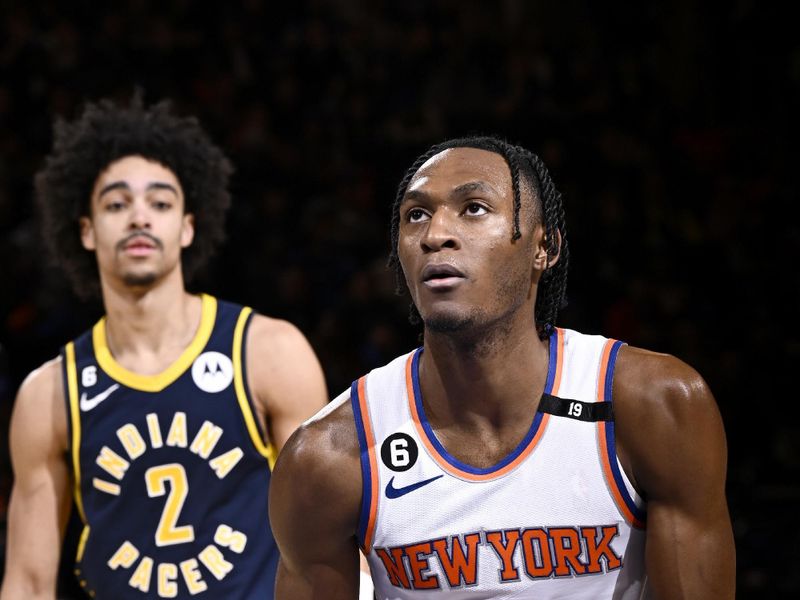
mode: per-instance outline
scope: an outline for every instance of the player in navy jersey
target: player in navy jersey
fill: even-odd
[[[280,600],[354,599],[358,588],[354,568],[360,547],[368,558],[377,598],[548,598],[601,599],[654,598],[728,599],[734,596],[735,553],[725,494],[726,450],[722,420],[708,386],[692,368],[674,357],[625,346],[622,342],[553,327],[565,296],[568,249],[562,200],[540,158],[500,139],[482,137],[453,140],[432,147],[411,166],[399,187],[392,214],[392,256],[425,328],[422,347],[363,377],[291,437],[277,463],[270,493],[270,517],[281,554],[276,590]]]
[[[271,598],[278,555],[268,521],[267,505],[272,466],[279,450],[297,425],[322,407],[327,397],[321,368],[307,340],[293,325],[207,295],[187,293],[184,280],[198,270],[223,236],[224,216],[231,202],[227,186],[232,166],[194,119],[175,116],[167,102],[147,108],[138,97],[126,108],[107,101],[88,105],[77,120],[56,125],[54,148],[35,182],[46,240],[79,294],[101,293],[106,315],[89,331],[67,344],[56,358],[31,373],[21,387],[13,411],[10,440],[15,480],[9,511],[6,573],[1,594],[3,600],[55,598],[59,549],[72,498],[84,526],[75,558],[75,576],[89,595],[98,598]]]

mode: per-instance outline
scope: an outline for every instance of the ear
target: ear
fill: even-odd
[[[556,229],[554,233],[556,243],[555,248],[549,256],[547,263],[546,268],[552,268],[558,261],[560,257],[561,251],[562,242],[562,238],[560,230]]]
[[[559,261],[562,237],[559,230],[556,230],[554,234],[556,237],[556,247],[554,253],[548,254],[548,240],[543,228],[539,225],[537,233],[537,239],[534,257],[534,269],[541,273],[552,267]]]
[[[94,231],[93,224],[90,218],[85,216],[79,217],[79,222],[81,242],[85,249],[92,251],[96,250],[95,236]]]
[[[195,230],[194,227],[194,215],[190,213],[185,213],[182,218],[182,225],[180,239],[181,248],[186,248],[190,246],[193,240]]]

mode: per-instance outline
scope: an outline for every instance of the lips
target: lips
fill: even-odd
[[[461,283],[465,279],[465,275],[459,270],[453,266],[448,264],[429,264],[422,270],[421,277],[423,285],[430,289],[437,290],[449,290]]]
[[[430,280],[453,277],[464,278],[464,274],[456,268],[448,264],[428,264],[423,270],[421,275],[423,283]]]
[[[160,242],[150,235],[143,233],[135,233],[121,241],[118,245],[119,250],[130,256],[137,256],[142,257],[147,256],[161,247]]]
[[[148,248],[150,249],[155,248],[155,244],[152,243],[149,239],[142,237],[137,237],[127,242],[124,247],[125,249]]]

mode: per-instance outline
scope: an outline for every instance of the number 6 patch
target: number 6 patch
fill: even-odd
[[[381,446],[381,457],[384,464],[390,469],[397,472],[407,471],[416,463],[419,453],[417,445],[413,438],[409,435],[404,433],[394,433],[386,438]]]

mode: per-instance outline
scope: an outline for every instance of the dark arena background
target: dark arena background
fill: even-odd
[[[567,307],[558,324],[676,355],[696,367],[714,391],[726,425],[729,447],[728,493],[737,544],[738,598],[789,598],[800,593],[800,550],[791,525],[800,505],[800,431],[796,398],[788,384],[800,357],[797,321],[799,226],[788,208],[798,200],[797,110],[800,105],[800,47],[794,21],[769,2],[676,0],[655,5],[564,0],[350,2],[346,0],[209,2],[132,0],[109,3],[0,1],[0,428],[0,556],[11,476],[7,448],[8,417],[21,378],[100,316],[99,305],[78,301],[59,272],[45,264],[32,201],[32,178],[50,147],[54,116],[76,117],[84,101],[107,96],[124,102],[139,85],[148,103],[172,97],[180,114],[195,114],[236,165],[227,242],[193,286],[295,322],[310,339],[322,363],[332,396],[357,376],[418,344],[419,330],[408,323],[408,298],[394,295],[394,276],[387,268],[389,207],[402,172],[431,143],[467,133],[496,133],[541,153],[565,199],[572,251]],[[65,576],[62,598],[80,598]]]

